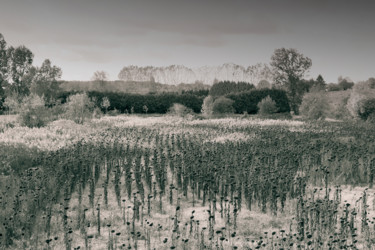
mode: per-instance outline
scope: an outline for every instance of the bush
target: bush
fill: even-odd
[[[213,114],[213,108],[214,98],[211,96],[207,96],[203,101],[202,108],[201,112],[204,116],[209,117]]]
[[[368,83],[369,82],[361,82],[359,83],[358,83],[354,86],[347,103],[347,108],[350,114],[353,118],[359,118],[363,119],[361,115],[364,112],[365,108],[364,106],[367,100],[375,99],[375,89],[372,89]]]
[[[312,119],[323,119],[327,116],[328,108],[329,106],[326,98],[327,98],[324,92],[310,92],[312,93],[308,93],[303,96],[302,103],[300,107],[300,112],[305,118]]]
[[[362,120],[367,120],[370,118],[371,121],[374,117],[375,111],[375,98],[371,98],[373,99],[368,99],[363,101],[360,106],[359,115]]]
[[[170,108],[168,113],[172,115],[183,117],[188,116],[186,115],[190,115],[194,112],[189,108],[187,108],[187,107],[183,105],[178,103],[174,103],[171,108]]]
[[[213,114],[223,114],[234,113],[235,109],[234,111],[233,105],[234,101],[228,98],[224,97],[220,97],[214,101],[213,104]]]
[[[86,93],[81,93],[83,94],[77,94],[68,97],[68,101],[64,105],[65,109],[64,118],[67,119],[72,120],[77,123],[82,125],[84,121],[92,118],[94,109],[96,104],[92,101],[90,99]]]
[[[50,120],[50,115],[47,108],[43,106],[40,107],[32,108],[24,112],[21,112],[19,117],[21,126],[26,126],[31,128],[34,127],[42,127],[46,125]]]
[[[257,106],[258,106],[259,111],[258,112],[259,114],[264,115],[273,114],[278,112],[278,108],[276,107],[276,103],[268,94],[268,96],[264,98],[259,102]]]
[[[43,98],[35,94],[31,94],[23,99],[21,103],[20,103],[18,107],[20,115],[19,116],[19,121],[22,126],[33,127],[42,127],[46,125],[50,120],[50,114],[48,110],[45,106],[45,103]]]
[[[288,99],[285,91],[280,89],[256,89],[249,91],[236,94],[230,94],[226,96],[234,101],[233,107],[234,107],[236,113],[241,114],[245,113],[252,114],[256,114],[258,111],[258,104],[264,97],[270,96],[275,102],[279,112],[281,113],[286,112],[290,112],[290,108]]]

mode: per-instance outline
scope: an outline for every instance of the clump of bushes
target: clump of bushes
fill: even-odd
[[[30,127],[42,127],[46,125],[51,119],[51,115],[49,111],[45,106],[45,103],[43,98],[35,94],[31,94],[23,99],[17,108],[19,112],[19,119],[20,125]]]
[[[191,116],[193,113],[193,111],[189,108],[183,105],[178,103],[174,103],[170,108],[168,114],[170,114],[176,116],[184,117]]]
[[[257,106],[258,106],[259,111],[257,112],[261,115],[268,115],[273,114],[278,112],[278,109],[276,105],[276,103],[268,94],[268,96],[264,98],[259,102]]]
[[[226,96],[234,101],[233,106],[235,110],[235,113],[240,114],[248,113],[249,114],[256,114],[258,111],[258,103],[269,95],[272,100],[274,100],[279,113],[290,112],[290,108],[288,99],[285,91],[280,89],[255,89],[250,91],[234,94],[230,94]]]
[[[326,94],[323,92],[309,92],[311,93],[306,93],[303,97],[301,106],[300,107],[300,111],[301,115],[305,117],[305,118],[317,120],[318,119],[322,119],[326,118],[328,110],[328,104]]]
[[[371,85],[371,81],[365,81],[367,82],[362,82],[358,83],[354,86],[347,103],[347,108],[349,112],[353,118],[366,120],[371,114],[372,110],[373,101],[371,101],[375,99],[375,89],[373,89]]]

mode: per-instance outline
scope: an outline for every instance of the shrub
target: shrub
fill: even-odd
[[[262,115],[264,115],[273,114],[278,112],[278,109],[276,105],[276,103],[268,94],[268,96],[262,99],[257,105],[259,109],[258,113]]]
[[[300,112],[305,118],[312,119],[323,119],[327,116],[328,106],[329,106],[324,92],[310,92],[312,93],[308,93],[303,96],[302,103],[300,107]]]
[[[369,84],[366,82],[361,82],[359,83],[358,83],[354,86],[347,103],[347,108],[350,114],[353,118],[362,118],[361,113],[365,110],[364,105],[365,104],[367,100],[374,99],[375,97],[375,90],[371,88]]]
[[[207,96],[203,101],[202,108],[201,112],[204,116],[209,117],[213,114],[213,108],[214,98],[211,96]]]
[[[189,108],[183,105],[178,103],[174,103],[170,108],[168,113],[172,115],[181,116],[179,117],[184,117],[188,115],[193,113],[193,111]]]
[[[224,97],[220,97],[214,101],[213,104],[213,114],[223,114],[234,113],[235,109],[234,111],[233,105],[234,101],[228,98]]]
[[[20,112],[19,121],[22,126],[33,127],[42,127],[46,125],[51,119],[50,114],[48,110],[45,106],[45,103],[43,97],[39,97],[39,96],[35,94],[31,94],[23,99],[18,108]]]
[[[46,125],[50,120],[50,115],[47,108],[43,106],[39,106],[41,107],[32,108],[26,111],[20,113],[19,120],[20,118],[20,123],[22,126],[26,126],[31,128],[34,127],[42,127]]]
[[[251,114],[256,114],[258,111],[258,103],[265,97],[269,96],[275,101],[278,112],[282,113],[283,112],[290,112],[290,108],[288,99],[285,91],[280,89],[255,89],[250,91],[234,94],[230,94],[226,96],[234,101],[233,106],[236,113],[241,114],[245,112]]]
[[[85,93],[81,93],[83,94],[77,94],[68,97],[68,101],[64,104],[65,108],[64,118],[75,121],[76,123],[81,124],[86,120],[92,118],[94,109],[95,107],[95,103],[91,101],[87,94]]]
[[[359,113],[359,117],[363,120],[368,120],[370,117],[372,121],[375,111],[375,98],[371,98],[373,99],[367,99],[365,100],[361,103]]]

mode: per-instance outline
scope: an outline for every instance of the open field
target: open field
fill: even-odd
[[[268,120],[249,118],[231,118],[200,120],[166,116],[118,116],[95,119],[83,125],[64,120],[56,121],[43,128],[33,129],[16,126],[8,126],[0,132],[0,222],[0,249],[282,249],[326,249],[330,248],[371,249],[375,239],[375,191],[373,187],[375,168],[375,137],[373,124],[336,122],[309,122],[292,120]]]

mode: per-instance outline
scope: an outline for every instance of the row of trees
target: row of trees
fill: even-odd
[[[19,102],[31,93],[33,93],[44,98],[47,104],[51,105],[54,101],[58,91],[58,87],[62,72],[60,68],[52,65],[51,61],[47,58],[40,67],[33,66],[33,62],[34,54],[29,49],[24,46],[15,47],[9,46],[5,40],[4,36],[0,33],[0,110],[4,103],[11,102],[11,100]]]

